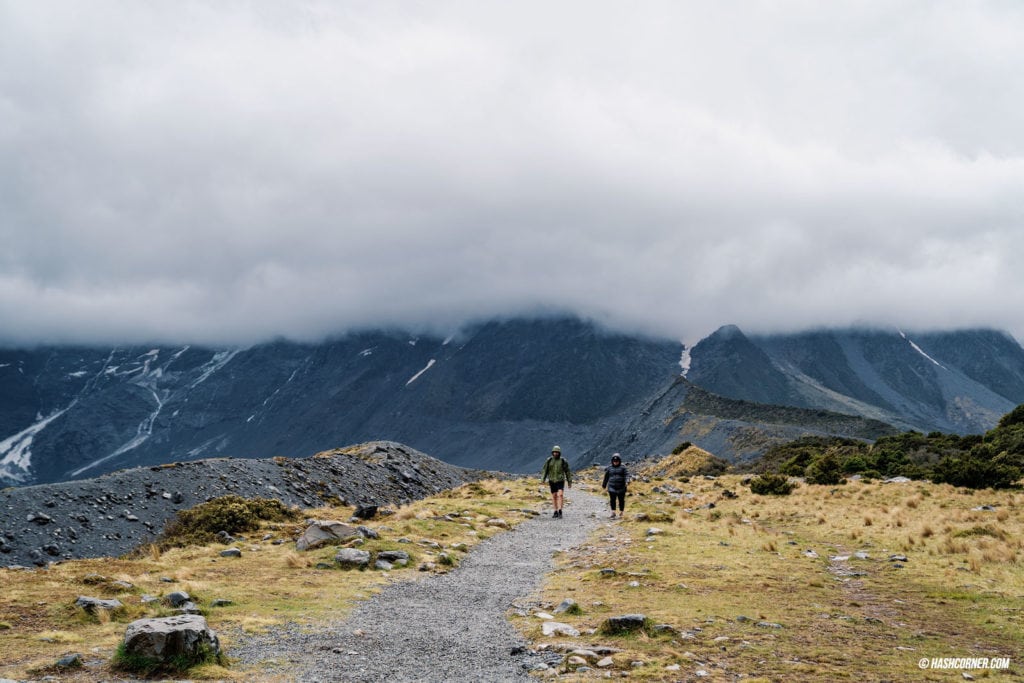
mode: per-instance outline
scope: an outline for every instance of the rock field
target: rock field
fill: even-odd
[[[220,496],[235,494],[247,498],[275,498],[290,506],[317,507],[331,502],[357,506],[396,506],[497,473],[455,467],[396,442],[373,442],[325,452],[307,458],[239,459],[211,459],[124,470],[92,479],[0,490],[0,566],[44,566],[50,562],[76,558],[118,556],[155,539],[176,512]]]

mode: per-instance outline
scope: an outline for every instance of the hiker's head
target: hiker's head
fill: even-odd
[[[611,461],[612,465],[620,465],[621,463],[621,459],[620,454],[616,453],[612,455]]]
[[[560,446],[555,445],[552,449],[552,453],[551,451],[553,457],[560,457],[561,455],[561,450]]]

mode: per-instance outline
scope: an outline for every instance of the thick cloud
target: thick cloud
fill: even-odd
[[[0,342],[184,340],[239,344],[279,335],[307,339],[355,327],[395,325],[448,329],[474,317],[569,310],[621,327],[691,339],[729,321],[752,331],[872,322],[915,328],[993,325],[1024,338],[1024,127],[1024,9],[1011,2],[969,3],[644,3],[639,9],[612,2],[518,3],[0,2]]]

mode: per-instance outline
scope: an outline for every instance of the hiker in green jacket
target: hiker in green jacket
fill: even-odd
[[[551,455],[546,461],[542,469],[542,482],[547,481],[550,487],[554,509],[553,518],[562,518],[562,509],[564,502],[564,487],[571,488],[571,471],[568,462],[561,457],[561,449],[557,445],[552,448]]]

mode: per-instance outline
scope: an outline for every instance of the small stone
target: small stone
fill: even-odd
[[[545,621],[542,626],[542,632],[544,636],[563,635],[573,637],[578,637],[581,633],[576,629],[568,624],[552,621]]]
[[[781,624],[772,622],[761,621],[757,622],[756,626],[763,628],[780,629],[784,627]]]
[[[66,655],[57,660],[55,666],[59,669],[68,669],[81,667],[83,663],[82,660],[82,655],[77,653]]]
[[[209,605],[214,608],[231,606],[234,605],[234,601],[227,599],[214,599]]]
[[[613,576],[617,574],[617,571],[613,568],[604,568],[599,571],[602,576]]]
[[[86,612],[92,614],[100,610],[111,611],[122,609],[124,605],[117,599],[106,600],[85,596],[79,596],[74,604]]]
[[[596,666],[599,668],[606,668],[610,667],[614,665],[614,661],[612,657],[605,657],[596,662]]]
[[[393,565],[385,560],[381,559],[377,559],[375,562],[374,567],[376,570],[385,571],[389,571],[393,569]]]
[[[557,614],[565,613],[577,605],[576,601],[570,598],[564,600],[555,608],[554,613]]]
[[[166,595],[165,600],[173,607],[179,607],[183,604],[191,600],[191,596],[185,591],[176,591]]]
[[[242,554],[241,550],[237,548],[230,548],[220,552],[220,557],[237,558],[241,558]]]

